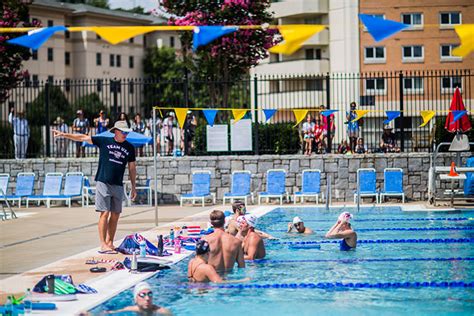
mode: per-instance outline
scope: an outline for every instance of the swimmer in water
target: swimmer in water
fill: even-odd
[[[287,232],[289,233],[294,231],[294,232],[302,234],[312,234],[313,232],[313,230],[305,226],[303,221],[300,217],[296,216],[294,218],[292,223],[288,223],[288,230]]]
[[[329,239],[342,239],[340,243],[340,251],[346,251],[351,250],[356,248],[357,242],[357,233],[353,230],[349,221],[354,217],[348,212],[342,212],[339,217],[338,220],[327,233],[325,237]]]

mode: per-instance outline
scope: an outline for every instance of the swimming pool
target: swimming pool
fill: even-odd
[[[356,251],[341,252],[335,243],[320,243],[320,249],[292,249],[289,244],[304,242],[310,245],[317,241],[322,241],[325,233],[334,223],[342,209],[332,208],[328,211],[318,208],[278,208],[262,217],[256,227],[281,239],[277,241],[266,241],[267,256],[264,260],[248,263],[246,269],[235,270],[228,278],[233,279],[251,277],[251,282],[241,284],[207,285],[189,284],[185,278],[188,259],[148,280],[154,286],[155,303],[171,309],[175,315],[268,315],[311,315],[323,313],[332,315],[349,314],[409,314],[448,313],[471,314],[474,309],[474,246],[474,219],[474,212],[408,212],[403,212],[397,207],[362,208],[360,212],[347,208],[343,209],[355,214],[352,222],[360,241]],[[114,310],[133,304],[131,288],[90,311],[96,315],[105,310]],[[284,233],[287,223],[295,216],[302,217],[306,225],[315,230],[315,234],[307,236]]]

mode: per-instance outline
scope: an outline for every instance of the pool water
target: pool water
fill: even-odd
[[[228,279],[252,278],[244,286],[230,285],[225,286],[189,284],[186,277],[188,259],[148,280],[154,288],[154,302],[169,309],[176,315],[271,315],[360,314],[366,315],[391,314],[442,314],[451,313],[472,315],[474,310],[474,287],[463,287],[460,282],[470,283],[474,282],[474,219],[474,212],[429,213],[425,212],[403,212],[397,207],[384,208],[362,208],[360,213],[351,208],[325,210],[318,208],[278,208],[260,218],[257,228],[278,237],[279,241],[266,241],[267,258],[258,262],[247,262],[247,269],[235,269]],[[333,225],[341,211],[349,211],[355,214],[351,224],[358,233],[359,240],[388,240],[393,242],[360,243],[355,251],[342,252],[336,243],[321,243],[319,249],[292,249],[287,242],[321,241],[327,230]],[[92,309],[91,314],[99,314],[107,310],[115,310],[133,304],[132,288]],[[286,233],[285,229],[294,216],[300,216],[315,233],[308,236]],[[430,282],[457,282],[457,287],[423,287]],[[420,282],[419,286],[410,289],[399,285],[407,282]],[[389,283],[395,286],[380,287],[380,283]],[[350,283],[359,285],[355,287],[347,287]],[[413,242],[400,242],[409,239]],[[414,239],[424,241],[415,243]]]

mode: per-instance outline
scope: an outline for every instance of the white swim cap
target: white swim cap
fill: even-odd
[[[339,215],[338,220],[341,220],[339,221],[346,220],[344,221],[349,222],[353,217],[354,216],[350,213],[348,212],[344,212]]]
[[[304,221],[299,217],[297,216],[293,218],[293,224],[296,224],[301,223]]]
[[[148,290],[152,291],[150,284],[147,282],[141,282],[137,284],[134,289],[134,300],[136,300],[136,298],[140,292],[144,290]]]
[[[239,216],[237,219],[239,226],[243,223],[241,222],[244,221],[251,227],[255,227],[257,223],[258,218],[252,215],[242,215],[244,216]]]

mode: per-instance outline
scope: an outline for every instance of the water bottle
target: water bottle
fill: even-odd
[[[24,308],[24,313],[25,315],[33,313],[32,312],[32,306],[31,295],[31,291],[29,287],[26,292],[25,296],[23,300]]]
[[[51,275],[46,276],[47,285],[48,289],[48,293],[51,294],[55,294],[55,278],[54,274],[49,274]]]
[[[175,239],[174,244],[174,250],[175,254],[180,254],[181,252],[181,241],[179,239]]]
[[[187,226],[183,226],[182,228],[182,232],[183,236],[188,236],[188,231]]]
[[[157,250],[157,256],[163,256],[163,249],[164,245],[163,240],[163,235],[159,235],[158,237]]]
[[[140,247],[140,257],[146,257],[146,244],[145,240],[142,240],[139,245]]]
[[[171,227],[169,237],[170,241],[174,242],[174,237],[175,239],[174,233],[174,229],[172,228]]]
[[[8,296],[4,306],[5,314],[5,316],[12,316],[13,314],[13,306],[11,298],[11,296]]]
[[[132,257],[131,268],[132,269],[130,269],[132,273],[136,273],[138,268],[137,255],[137,251],[133,251]]]

